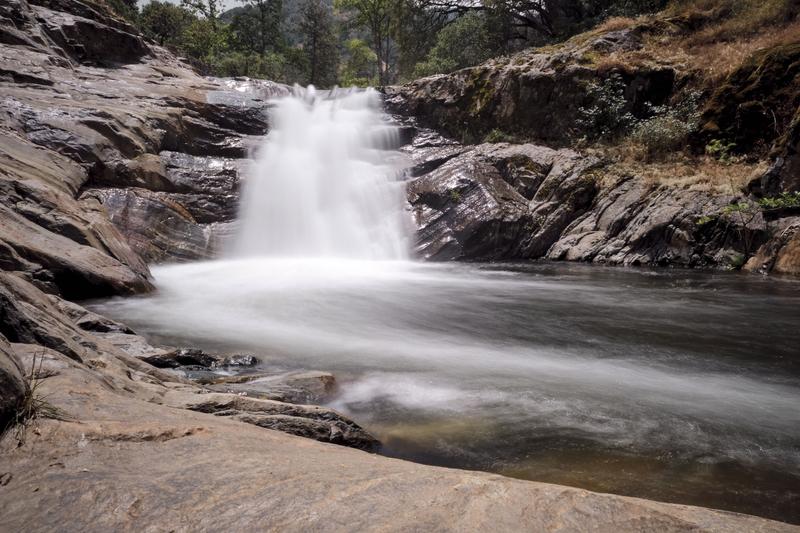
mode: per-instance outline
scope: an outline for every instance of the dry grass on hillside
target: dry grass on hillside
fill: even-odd
[[[683,17],[687,19],[706,19],[712,22],[703,28],[693,33],[688,40],[689,44],[698,45],[740,39],[769,30],[772,26],[785,24],[798,15],[800,4],[797,0],[674,0],[666,12],[669,15]]]
[[[636,175],[651,183],[673,187],[735,195],[739,195],[744,187],[754,178],[763,175],[768,166],[765,162],[750,163],[746,161],[723,163],[707,156],[696,157],[679,154],[668,160],[644,163],[635,158],[629,157],[623,149],[612,150],[612,156],[617,160],[609,166],[610,175]]]
[[[744,60],[758,50],[781,44],[800,41],[800,0],[676,0],[661,14],[636,18],[612,17],[592,30],[574,37],[564,44],[580,44],[605,33],[640,26],[645,30],[645,46],[642,50],[617,52],[606,54],[589,52],[583,60],[602,70],[620,71],[655,63],[681,64],[697,72],[700,80],[713,84],[723,79],[741,65]],[[678,30],[686,22],[701,25],[696,31]],[[666,30],[660,21],[672,21],[675,30]]]
[[[637,20],[629,17],[611,17],[596,27],[595,31],[598,33],[603,33],[623,30],[631,27],[636,24]]]
[[[739,67],[745,59],[758,50],[782,44],[800,41],[800,0],[677,0],[664,12],[667,16],[687,20],[707,20],[706,24],[698,30],[682,36],[666,35],[655,35],[650,38],[648,49],[657,58],[690,65],[702,65],[701,76],[711,84],[722,79]]]

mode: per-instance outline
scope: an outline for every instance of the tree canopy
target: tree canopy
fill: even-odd
[[[288,83],[313,84],[326,89],[338,84],[383,85],[404,81],[419,76],[450,71],[477,64],[489,58],[564,39],[609,16],[638,14],[663,8],[667,0],[240,0],[237,7],[220,13],[221,0],[182,0],[180,5],[154,0],[137,9],[134,0],[108,0],[121,14],[139,26],[146,36],[186,57],[203,72],[216,75],[261,77]]]

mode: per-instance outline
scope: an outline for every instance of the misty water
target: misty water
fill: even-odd
[[[366,92],[323,101],[308,92],[275,104],[273,125],[243,190],[242,229],[223,260],[152,268],[158,291],[146,297],[110,300],[95,306],[100,312],[122,320],[155,342],[258,355],[262,370],[318,369],[334,372],[340,387],[328,404],[350,416],[384,442],[383,454],[432,464],[480,470],[622,494],[728,509],[800,522],[800,351],[796,342],[800,320],[800,282],[741,275],[668,270],[622,269],[560,264],[432,264],[408,260],[411,241],[395,134],[382,116],[375,94]]]

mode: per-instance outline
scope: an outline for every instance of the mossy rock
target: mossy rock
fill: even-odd
[[[721,87],[714,92],[703,113],[701,130],[694,141],[699,151],[710,141],[717,139],[735,143],[736,153],[764,156],[769,153],[775,141],[785,134],[800,103],[800,42],[775,46],[755,53],[727,78]]]

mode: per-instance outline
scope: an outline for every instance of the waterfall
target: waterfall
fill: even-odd
[[[398,133],[396,128],[387,122],[382,111],[380,97],[374,90],[334,92],[324,99],[310,87],[305,90],[297,88],[293,95],[275,101],[270,111],[271,130],[259,148],[256,164],[245,180],[239,217],[241,226],[233,247],[233,255],[240,256],[305,257],[331,257],[355,259],[399,260],[408,258],[408,225],[403,182],[398,180],[397,153]]]

